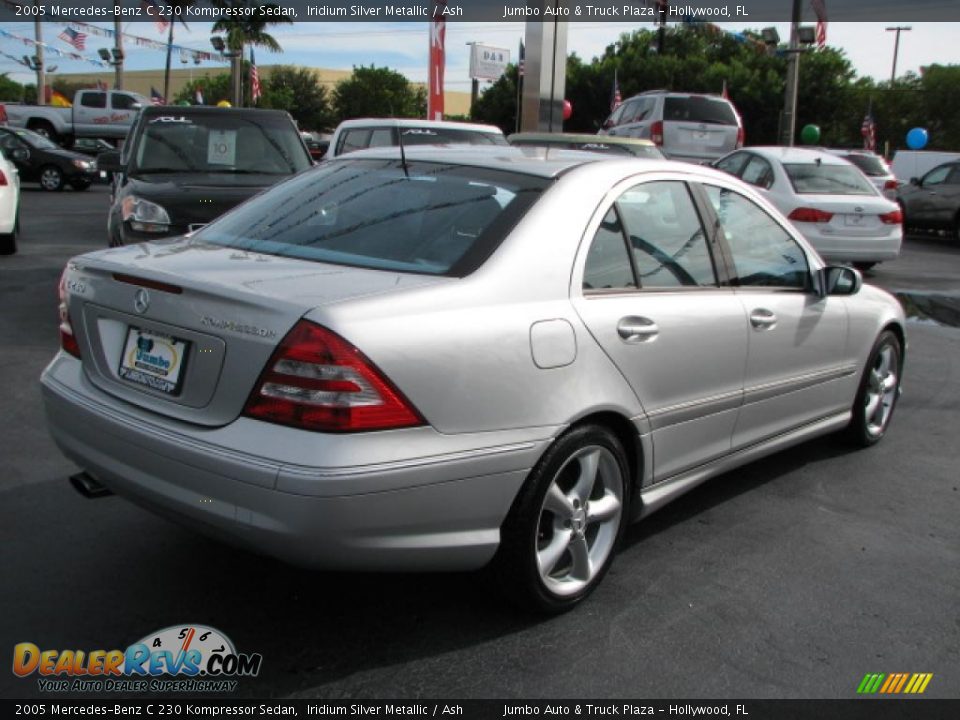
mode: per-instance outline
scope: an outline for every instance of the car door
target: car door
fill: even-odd
[[[142,107],[142,101],[137,96],[127,93],[114,91],[109,94],[111,107],[109,128],[114,131],[122,131],[129,127],[133,122],[136,115]]]
[[[743,403],[732,438],[732,449],[744,447],[848,408],[852,398],[839,390],[858,369],[842,364],[848,326],[845,302],[841,297],[821,297],[812,286],[810,258],[785,225],[755,201],[732,187],[706,183],[701,186],[708,199],[731,281],[744,312],[748,344]]]
[[[746,320],[741,302],[717,270],[714,250],[686,182],[676,176],[657,174],[642,182],[626,181],[613,190],[588,229],[589,240],[578,264],[582,272],[574,275],[573,302],[587,329],[630,383],[645,411],[654,444],[654,482],[727,454],[741,399],[747,346]]]
[[[960,165],[952,165],[949,172],[943,182],[935,186],[929,193],[928,198],[930,205],[931,220],[939,225],[946,226],[952,226],[957,220],[960,207]]]
[[[925,224],[938,224],[948,220],[943,214],[943,199],[942,195],[946,182],[956,166],[949,164],[936,167],[928,172],[910,192],[902,197],[908,217],[911,222],[917,222]]]

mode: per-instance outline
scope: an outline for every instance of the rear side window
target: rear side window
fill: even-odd
[[[876,195],[876,191],[862,173],[852,166],[820,163],[784,163],[784,168],[797,194],[872,195]]]
[[[889,169],[880,157],[871,155],[855,154],[841,156],[853,164],[869,177],[883,177],[891,174]]]
[[[82,107],[99,108],[106,108],[106,93],[102,92],[89,92],[81,94],[80,103]]]
[[[583,290],[636,288],[636,283],[621,224],[615,211],[612,207],[606,215],[596,233],[587,255],[583,281]]]
[[[277,186],[211,224],[195,236],[198,240],[262,253],[381,270],[457,276],[468,274],[485,260],[549,183],[547,179],[514,173],[437,163],[408,162],[405,167],[397,160],[336,160]]]
[[[736,115],[730,103],[720,98],[714,98],[706,96],[692,96],[688,97],[666,97],[664,107],[664,121],[685,121],[708,124],[729,125],[733,126],[737,125]]]

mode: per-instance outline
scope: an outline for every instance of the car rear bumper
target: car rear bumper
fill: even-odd
[[[377,570],[465,570],[479,568],[491,559],[499,543],[499,529],[525,477],[551,438],[415,458],[338,468],[294,466],[268,459],[254,447],[210,442],[220,431],[157,418],[145,423],[146,413],[102,393],[86,380],[79,362],[60,353],[42,376],[43,397],[50,433],[64,454],[112,491],[174,521],[229,542],[300,565],[336,569]],[[264,423],[264,441],[280,427]],[[242,418],[235,423],[257,423]]]
[[[902,243],[902,232],[892,230],[888,235],[872,237],[858,237],[822,234],[805,226],[810,224],[798,223],[801,230],[806,238],[825,260],[833,262],[878,262],[894,260],[899,257]]]

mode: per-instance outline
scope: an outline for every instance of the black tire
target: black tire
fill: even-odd
[[[877,262],[854,262],[853,264],[856,269],[862,272],[866,272],[870,270],[878,264]]]
[[[19,215],[19,209],[18,207],[17,215],[12,233],[0,234],[0,256],[5,255],[14,255],[17,251],[17,240],[20,228]]]
[[[64,176],[62,170],[54,165],[47,165],[40,169],[39,178],[40,185],[43,190],[50,191],[61,191],[64,187]]]
[[[77,179],[70,182],[72,188],[77,191],[84,191],[88,190],[91,186],[91,181],[87,179],[83,178],[84,179]]]
[[[594,590],[609,568],[627,526],[631,481],[627,459],[621,443],[609,429],[598,425],[576,426],[555,441],[532,470],[514,502],[502,528],[500,546],[491,566],[497,586],[513,602],[526,609],[553,614],[571,609]],[[568,517],[552,509],[557,491],[571,513]],[[576,577],[579,554],[581,570],[585,567],[585,577]],[[541,560],[549,565],[541,572]],[[591,504],[596,514],[591,521]],[[587,499],[578,504],[578,495]],[[620,501],[618,510],[612,499]]]
[[[954,219],[953,226],[951,232],[951,236],[953,241],[960,244],[960,213],[959,211]]]
[[[903,348],[897,335],[892,330],[884,330],[877,339],[870,353],[868,361],[864,369],[852,410],[851,422],[846,431],[847,439],[855,445],[861,447],[869,447],[879,442],[886,435],[900,392],[903,363]],[[875,400],[877,404],[872,412],[870,407]]]

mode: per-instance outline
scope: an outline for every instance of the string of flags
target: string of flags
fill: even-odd
[[[35,39],[13,33],[0,27],[0,37],[7,38],[19,41],[26,45],[43,47],[44,49],[57,57],[66,58],[88,62],[99,67],[110,68],[109,64],[91,57],[85,56],[76,52],[65,51],[49,43],[43,42],[39,42]]]
[[[212,61],[227,62],[221,54],[184,47],[173,43],[172,50],[183,56],[189,57],[196,61]],[[76,29],[92,35],[114,39],[116,35],[114,30],[101,27],[78,21],[73,21],[67,24]],[[166,51],[167,47],[167,42],[121,32],[122,37],[137,46]]]

